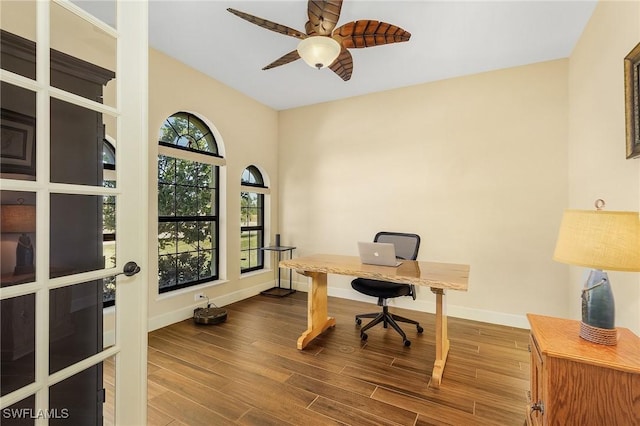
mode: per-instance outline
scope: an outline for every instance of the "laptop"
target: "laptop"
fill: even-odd
[[[358,246],[361,263],[366,264],[397,267],[403,262],[396,260],[395,250],[395,246],[391,243],[363,242],[358,242]]]

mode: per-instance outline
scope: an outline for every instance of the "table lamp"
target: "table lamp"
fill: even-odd
[[[638,212],[603,211],[604,201],[596,200],[596,211],[565,209],[553,257],[557,262],[587,267],[592,269],[582,291],[582,321],[580,327],[580,337],[591,342],[606,345],[617,345],[617,333],[615,327],[615,305],[612,291],[606,270],[617,271],[640,271],[640,217]]]
[[[4,234],[9,233],[20,233],[17,243],[16,252],[16,265],[14,271],[14,275],[28,274],[34,272],[33,259],[33,248],[31,240],[27,234],[32,233],[36,231],[35,205],[25,205],[21,203],[14,205],[9,205],[3,204],[0,209],[0,232]],[[17,202],[24,201],[20,198]]]

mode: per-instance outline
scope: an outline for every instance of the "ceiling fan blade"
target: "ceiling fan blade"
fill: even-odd
[[[339,56],[329,67],[333,71],[341,78],[345,81],[350,80],[352,74],[353,68],[353,61],[352,56],[347,49],[343,48]]]
[[[330,36],[338,21],[340,14],[343,0],[308,0],[308,20],[305,25],[305,29],[308,36]]]
[[[401,28],[391,24],[374,20],[360,20],[351,22],[345,24],[335,30],[332,37],[340,42],[346,48],[364,48],[392,43],[408,41],[412,37],[410,33]]]
[[[294,50],[284,55],[278,59],[263,68],[262,69],[262,70],[266,70],[292,62],[300,58],[299,54],[298,54],[297,50]]]
[[[247,21],[264,28],[278,33],[294,37],[299,39],[303,39],[307,37],[307,35],[297,30],[291,28],[284,25],[280,24],[261,18],[230,8],[226,9],[233,14]]]

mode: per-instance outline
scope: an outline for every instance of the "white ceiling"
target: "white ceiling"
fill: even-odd
[[[286,1],[276,0],[251,1],[247,0],[149,0],[149,41],[151,46],[274,109],[281,110],[427,82],[503,68],[568,57],[592,13],[597,1],[586,0],[512,1],[401,0],[344,0],[338,26],[357,19],[370,19],[384,21],[401,27],[413,34],[409,42],[351,50],[354,66],[352,80],[345,82],[328,69],[318,70],[311,68],[301,60],[266,71],[260,69],[296,47],[298,39],[270,31],[247,22],[226,11],[229,7],[303,31],[307,18],[307,2],[303,0]]]

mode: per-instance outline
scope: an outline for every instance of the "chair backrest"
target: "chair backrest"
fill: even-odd
[[[374,242],[390,243],[394,244],[397,258],[408,260],[416,260],[420,244],[420,235],[409,233],[385,232],[378,232],[374,238]]]

